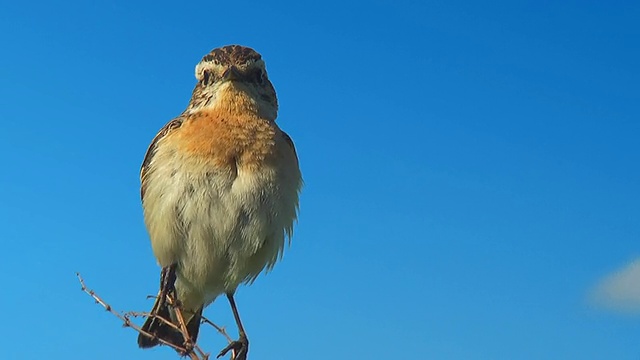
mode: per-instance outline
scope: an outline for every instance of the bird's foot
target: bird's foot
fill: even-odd
[[[242,335],[238,340],[232,342],[227,346],[223,349],[220,352],[217,356],[217,359],[227,354],[231,350],[233,350],[233,354],[230,360],[246,360],[249,347],[249,343],[246,336]]]

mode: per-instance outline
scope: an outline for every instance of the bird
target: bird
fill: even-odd
[[[278,100],[261,55],[250,47],[238,45],[228,45],[214,49],[203,57],[195,68],[196,84],[186,109],[160,129],[147,149],[140,171],[141,199],[145,224],[156,260],[162,269],[160,291],[138,337],[138,347],[148,348],[165,343],[182,349],[188,343],[196,344],[203,309],[220,296],[227,296],[240,336],[219,353],[219,358],[232,349],[236,359],[245,359],[248,352],[249,342],[238,311],[234,296],[239,285],[253,283],[259,274],[271,270],[282,257],[285,247],[290,244],[299,209],[299,198],[303,182],[297,154],[291,137],[276,125]],[[176,309],[167,298],[170,293],[175,295],[188,335],[176,330],[179,321]]]

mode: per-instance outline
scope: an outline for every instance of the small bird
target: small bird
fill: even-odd
[[[181,347],[188,341],[196,343],[203,309],[220,295],[226,294],[239,330],[239,339],[222,350],[220,356],[233,349],[237,359],[246,359],[249,343],[236,306],[234,294],[239,284],[251,284],[261,272],[270,270],[281,257],[286,243],[290,242],[294,223],[297,219],[299,195],[302,185],[302,178],[294,145],[290,137],[276,125],[278,103],[275,90],[268,77],[261,55],[249,47],[230,45],[215,49],[201,59],[195,69],[197,82],[186,110],[163,127],[152,141],[145,155],[141,169],[141,196],[145,222],[155,257],[162,268],[160,292],[142,330],[151,336],[141,333],[138,338],[140,348],[149,348],[165,342]],[[176,310],[166,301],[170,291],[175,293],[190,340],[158,317],[166,319],[177,325]]]

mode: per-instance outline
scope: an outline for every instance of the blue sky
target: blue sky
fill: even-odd
[[[158,273],[145,230],[139,200],[138,169],[147,146],[158,129],[185,108],[195,83],[194,66],[212,48],[237,42],[261,51],[280,100],[279,124],[296,142],[306,184],[301,201],[301,215],[292,246],[274,271],[238,293],[237,300],[252,344],[251,359],[638,359],[640,355],[640,146],[640,46],[640,5],[630,2],[527,2],[397,1],[389,2],[193,2],[185,6],[163,1],[59,2],[1,2],[0,7],[0,118],[3,124],[0,133],[0,236],[3,246],[0,265],[4,286],[0,300],[5,325],[0,332],[3,359],[175,359],[170,349],[138,350],[135,335],[81,293],[73,272],[80,271],[88,283],[117,309],[144,311],[152,306],[145,296],[156,292]],[[205,314],[236,333],[227,303],[218,300]],[[213,331],[203,331],[201,345],[215,354],[225,344]]]

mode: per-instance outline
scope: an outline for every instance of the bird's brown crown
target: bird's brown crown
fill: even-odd
[[[231,65],[241,66],[253,62],[261,60],[261,55],[251,48],[239,45],[228,45],[212,50],[210,53],[203,57],[202,62],[212,62],[218,65],[228,66]]]

